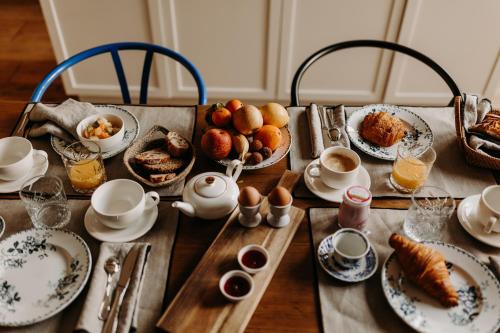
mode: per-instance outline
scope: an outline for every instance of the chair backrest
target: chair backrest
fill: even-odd
[[[130,104],[131,100],[127,82],[120,57],[118,53],[119,50],[146,50],[141,80],[140,97],[140,104],[146,104],[148,95],[148,85],[152,61],[154,53],[160,53],[177,61],[183,65],[192,75],[196,83],[198,90],[198,105],[206,104],[206,90],[204,82],[197,68],[186,58],[180,54],[163,46],[139,42],[121,42],[117,43],[106,44],[83,51],[67,59],[59,64],[49,73],[44,77],[35,90],[31,98],[31,102],[40,102],[43,95],[52,82],[63,72],[70,67],[82,61],[94,56],[105,53],[111,53],[112,58],[120,86],[124,104]]]
[[[446,83],[452,92],[454,97],[461,95],[460,90],[457,85],[448,73],[444,69],[431,59],[425,55],[411,48],[394,43],[385,41],[371,40],[351,40],[330,45],[319,50],[307,58],[300,66],[297,70],[294,76],[291,87],[291,106],[299,106],[299,96],[298,91],[301,79],[308,68],[319,59],[326,55],[339,50],[358,47],[373,47],[391,50],[406,54],[422,62],[432,68]],[[454,98],[449,102],[451,107],[453,104]]]

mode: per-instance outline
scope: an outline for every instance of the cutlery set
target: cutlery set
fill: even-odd
[[[335,124],[334,118],[334,114],[339,106],[331,107],[324,106],[322,105],[318,105],[318,111],[320,118],[324,147],[326,148],[331,146],[335,144],[336,142],[340,140],[341,136],[341,132],[339,128]]]

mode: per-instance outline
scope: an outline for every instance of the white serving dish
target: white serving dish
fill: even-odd
[[[123,119],[119,116],[115,114],[97,114],[85,118],[78,124],[76,129],[79,140],[85,143],[90,141],[96,143],[101,149],[102,153],[108,152],[119,146],[123,139],[125,130],[124,129],[124,123]],[[99,118],[104,118],[108,120],[114,127],[119,128],[119,131],[115,134],[105,139],[88,139],[83,136],[83,132],[87,126],[95,122]]]

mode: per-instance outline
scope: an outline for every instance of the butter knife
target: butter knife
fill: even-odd
[[[321,128],[323,143],[324,148],[328,148],[328,147],[332,146],[328,123],[328,116],[325,109],[323,105],[317,105],[318,112],[320,119],[321,124]]]
[[[135,246],[129,251],[124,261],[122,270],[114,294],[111,308],[110,313],[104,325],[102,332],[105,333],[115,333],[117,326],[117,319],[122,301],[126,291],[139,254],[139,247]]]

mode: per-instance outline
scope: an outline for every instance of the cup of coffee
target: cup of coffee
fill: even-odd
[[[487,233],[496,232],[500,232],[500,185],[493,185],[486,188],[482,191],[480,199],[478,204],[476,208],[476,220],[484,226],[484,231]]]
[[[33,149],[31,142],[23,137],[14,136],[0,139],[0,180],[11,181],[19,179],[27,175],[33,166],[34,162],[34,156],[37,155],[41,156],[45,159],[48,159],[46,152]]]
[[[114,229],[123,229],[129,226],[133,223],[138,223],[144,211],[152,208],[158,204],[160,199],[159,194],[153,191],[145,193],[141,185],[134,181],[126,179],[117,179],[105,183],[99,186],[92,195],[91,200],[91,205],[99,222],[108,227]]]
[[[332,188],[337,189],[342,189],[352,184],[358,173],[361,163],[359,155],[352,150],[344,147],[337,146],[325,149],[320,156],[319,161],[319,165],[313,165],[308,170],[309,177],[320,177],[323,183]]]
[[[366,256],[370,249],[370,242],[363,232],[350,228],[343,228],[334,233],[332,240],[334,251],[332,255],[332,258],[336,263],[345,268],[351,268],[355,267],[359,260]]]

